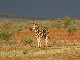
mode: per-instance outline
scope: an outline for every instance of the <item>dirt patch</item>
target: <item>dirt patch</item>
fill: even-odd
[[[49,36],[51,39],[52,40],[73,40],[80,39],[80,32],[76,32],[72,35],[70,35],[68,34],[66,29],[62,28],[57,28],[59,29],[56,28],[52,28],[54,29],[49,29]],[[24,30],[18,33],[14,32],[15,37],[16,35],[17,40],[22,38],[23,37],[31,36],[35,37],[35,32],[34,31]]]
[[[51,38],[49,39],[52,42],[52,41],[64,40],[65,41],[65,40],[68,40],[70,42],[73,43],[73,42],[75,43],[75,42],[78,42],[77,44],[80,43],[77,40],[79,40],[80,39],[80,32],[75,32],[74,35],[70,35],[70,36],[68,35],[67,30],[63,28],[59,28],[57,29],[57,28],[49,29],[49,37]],[[17,41],[20,41],[23,37],[32,36],[32,37],[35,37],[35,32],[34,31],[24,30],[20,32],[13,32],[14,36],[15,36]],[[11,50],[12,49],[12,50],[17,50],[17,49],[24,49],[24,48],[27,48],[21,44],[19,43],[17,43],[14,46],[11,46],[11,47],[10,46],[0,46],[0,51],[2,51],[2,50],[9,50],[9,49]],[[32,44],[38,43],[34,41],[33,42]],[[33,46],[33,45],[32,46]]]

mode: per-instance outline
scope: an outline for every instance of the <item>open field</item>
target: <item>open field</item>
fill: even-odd
[[[15,21],[8,19],[6,19],[0,20],[0,60],[80,60],[80,23],[79,19],[73,19],[73,20],[67,17],[62,20],[60,19],[54,20],[35,20],[19,21]],[[37,43],[34,30],[32,31],[29,30],[29,27],[31,27],[31,25],[33,22],[39,24],[40,28],[42,29],[43,27],[47,27],[47,28],[49,31],[49,35],[50,39],[47,40],[49,40],[48,43],[48,47],[45,47],[45,43],[43,39],[42,40],[42,47],[40,48],[37,47]]]

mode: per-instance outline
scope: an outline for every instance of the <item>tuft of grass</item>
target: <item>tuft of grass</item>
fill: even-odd
[[[23,50],[23,54],[28,54],[28,50]]]
[[[33,42],[34,38],[32,37],[24,37],[26,38],[22,38],[21,43],[25,45],[29,45]]]
[[[10,46],[15,44],[16,42],[16,40],[12,39],[14,40],[4,41],[0,40],[0,46],[9,45],[10,45]]]
[[[71,24],[72,25],[68,25],[67,30],[68,30],[68,34],[71,35],[73,35],[76,30],[76,28]]]

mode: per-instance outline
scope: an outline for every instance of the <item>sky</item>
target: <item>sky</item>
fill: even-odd
[[[13,14],[19,16],[35,17],[44,18],[64,18],[65,16],[69,16],[73,18],[79,18],[80,16],[80,0],[0,0],[0,12],[4,13]]]

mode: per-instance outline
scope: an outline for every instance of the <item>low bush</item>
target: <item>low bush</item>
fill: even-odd
[[[13,40],[6,41],[5,44],[8,45],[14,45],[16,42],[17,41],[13,39]]]
[[[28,50],[23,50],[23,54],[27,54],[28,52]]]
[[[14,40],[10,40],[6,41],[0,40],[0,46],[9,45],[14,45],[16,42],[16,40],[12,39]]]
[[[68,29],[67,30],[69,35],[73,35],[76,30],[77,30],[73,23],[71,22],[73,22],[71,18],[69,17],[65,17],[64,20],[64,27]]]
[[[27,38],[23,38],[21,41],[22,44],[27,45],[28,44],[29,45],[33,42],[34,38],[32,37],[25,37]]]
[[[65,17],[64,20],[64,27],[67,28],[68,26],[69,25],[70,25],[72,20],[71,19],[70,17]]]
[[[0,32],[0,38],[3,40],[7,41],[11,39],[12,33],[12,32],[6,29],[2,29]]]
[[[68,30],[68,34],[71,35],[73,35],[76,30],[76,28],[71,24],[72,25],[68,25],[67,30]]]

